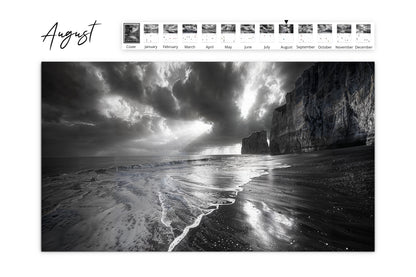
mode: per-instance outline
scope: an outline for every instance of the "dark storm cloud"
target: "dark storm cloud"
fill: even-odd
[[[99,102],[105,91],[102,80],[97,75],[98,71],[88,63],[42,63],[42,152],[44,156],[89,156],[94,155],[102,149],[122,144],[127,141],[150,133],[155,124],[154,119],[144,116],[133,123],[110,116],[104,116],[99,110]]]
[[[179,111],[171,90],[170,88],[159,85],[165,82],[173,84],[178,80],[183,80],[185,77],[185,68],[180,68],[167,66],[167,70],[163,72],[158,72],[155,63],[128,63],[118,62],[116,63],[94,63],[104,82],[109,88],[112,94],[116,94],[127,98],[133,101],[151,106],[163,116],[168,117],[179,117]]]
[[[87,66],[77,63],[52,63],[42,63],[42,116],[45,121],[58,121],[62,118],[69,120],[75,119],[82,120],[89,120],[88,115],[94,116],[94,110],[97,104],[97,99],[102,92],[102,83],[94,76],[94,72]]]
[[[244,77],[244,70],[235,70],[232,63],[227,63],[223,65],[219,63],[194,63],[189,65],[191,72],[188,78],[185,82],[177,81],[173,87],[173,94],[178,99],[180,108],[184,115],[190,114],[186,111],[193,111],[205,119],[212,122],[218,122],[229,119],[229,117],[238,113],[238,109],[233,102],[238,91],[243,90],[242,81]]]
[[[159,112],[161,116],[170,118],[174,118],[178,117],[179,112],[179,108],[176,103],[175,99],[172,93],[168,88],[162,87],[157,86],[156,89],[151,90],[150,98],[148,96],[145,103],[152,106],[155,110]]]
[[[144,88],[138,72],[144,64],[137,63],[117,62],[113,63],[94,63],[94,65],[98,67],[101,74],[103,78],[110,87],[113,92],[117,94],[126,96],[134,100],[140,100],[142,97]]]
[[[285,93],[292,90],[297,77],[312,63],[216,63],[42,63],[42,151],[44,156],[71,156],[147,154],[157,150],[164,153],[177,149],[187,152],[196,152],[211,146],[225,146],[241,142],[241,138],[254,131],[269,128],[273,109],[283,103]],[[185,144],[180,145],[185,139],[187,125],[192,129],[194,125],[186,123],[197,121],[212,125],[210,133],[204,133]],[[241,103],[243,95],[246,90],[256,95],[249,103],[250,109],[242,116]]]

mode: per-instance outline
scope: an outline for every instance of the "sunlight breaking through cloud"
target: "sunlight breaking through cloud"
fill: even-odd
[[[237,143],[239,144],[236,144],[229,146],[212,147],[205,149],[198,154],[202,155],[231,155],[235,154],[236,155],[241,153],[241,143]]]

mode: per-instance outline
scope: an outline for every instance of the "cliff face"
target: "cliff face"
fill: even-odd
[[[304,152],[327,148],[374,143],[374,109],[375,105],[374,84],[374,62],[342,62],[340,63],[318,63],[306,70],[296,82],[295,89],[286,95],[286,104],[276,109],[273,114],[272,125],[270,133],[270,150],[272,154],[281,154],[295,152]]]
[[[247,138],[243,138],[242,143],[241,155],[242,154],[268,154],[269,152],[269,148],[267,140],[267,132],[265,131],[261,131],[259,132],[255,132],[248,137]]]

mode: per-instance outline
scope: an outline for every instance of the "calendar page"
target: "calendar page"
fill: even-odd
[[[313,0],[280,1],[260,0],[252,1],[230,0],[84,1],[20,0],[3,2],[1,9],[1,166],[1,257],[0,276],[9,277],[383,277],[416,276],[415,164],[416,150],[413,146],[416,98],[412,83],[415,73],[414,1]]]
[[[310,44],[314,42],[314,31],[313,24],[299,24],[298,27],[298,37],[297,39],[298,43],[305,44]]]
[[[202,43],[212,44],[217,42],[217,24],[202,24]]]
[[[240,42],[245,43],[252,43],[256,42],[256,35],[255,28],[255,24],[241,24],[240,27]]]
[[[259,39],[261,43],[273,43],[275,40],[275,33],[274,24],[260,24],[260,39]]]
[[[362,44],[370,44],[372,40],[372,37],[371,24],[356,24],[356,42]]]
[[[236,42],[236,24],[221,24],[221,42],[224,43],[232,43]]]
[[[350,24],[337,24],[337,33],[336,37],[337,39],[337,43],[346,44],[348,44],[352,42],[352,25]]]
[[[144,24],[144,25],[143,37],[144,43],[151,44],[158,44],[159,40],[159,24]]]
[[[332,44],[333,40],[333,33],[332,24],[318,24],[317,27],[317,39],[318,43],[323,44]]]
[[[163,27],[163,42],[167,44],[177,44],[178,42],[179,37],[178,32],[178,24],[164,24]]]
[[[294,42],[294,28],[293,24],[279,24],[279,42],[283,44],[289,44]]]
[[[197,24],[183,24],[182,27],[182,42],[186,44],[187,43],[197,43],[198,41],[198,35],[197,28]]]

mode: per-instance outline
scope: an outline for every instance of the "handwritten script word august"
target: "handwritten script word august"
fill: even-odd
[[[80,46],[87,42],[88,40],[89,44],[91,41],[94,29],[97,25],[101,25],[101,23],[97,23],[96,19],[93,23],[88,25],[89,29],[82,31],[84,32],[71,31],[71,30],[64,32],[58,31],[58,22],[55,23],[52,27],[46,34],[41,36],[43,38],[43,42],[45,42],[49,37],[50,39],[50,45],[49,49],[51,50],[54,42],[55,37],[57,37],[61,39],[60,44],[60,48],[63,49],[68,45],[71,40],[72,36],[78,38],[77,45]]]

